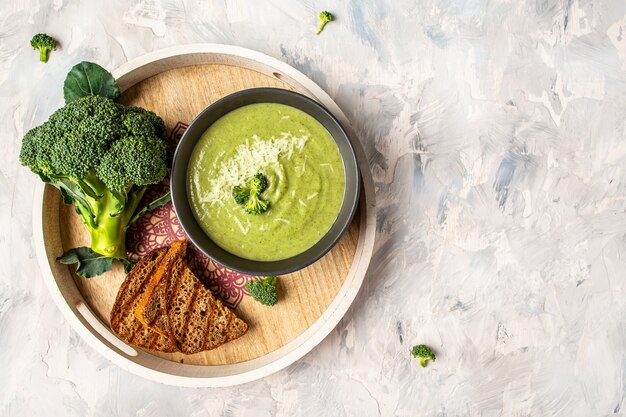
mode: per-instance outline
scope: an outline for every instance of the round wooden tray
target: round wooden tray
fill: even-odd
[[[359,209],[348,231],[331,251],[320,260],[306,269],[281,277],[281,302],[272,308],[260,305],[244,293],[242,287],[248,277],[238,276],[211,262],[203,266],[208,278],[229,277],[227,281],[208,286],[220,295],[251,328],[246,335],[217,349],[193,355],[156,353],[128,346],[115,336],[109,328],[109,315],[124,274],[120,266],[99,277],[88,279],[77,277],[70,269],[54,260],[69,248],[89,245],[89,236],[72,207],[63,204],[59,192],[51,186],[40,186],[34,206],[34,232],[39,261],[50,291],[57,304],[76,331],[99,352],[121,367],[153,380],[180,386],[225,386],[247,382],[267,375],[289,365],[312,349],[335,327],[354,299],[361,285],[371,257],[375,238],[375,210],[373,185],[363,150],[357,140],[353,140],[362,171],[363,185]],[[140,106],[152,110],[162,117],[173,139],[180,135],[186,124],[211,103],[232,92],[253,87],[278,87],[300,92],[318,101],[328,109],[349,129],[349,124],[341,110],[323,90],[300,72],[284,63],[254,51],[226,45],[201,44],[172,48],[155,52],[129,62],[113,72],[122,93],[121,102]],[[182,232],[174,219],[165,223],[176,235]],[[152,239],[156,245],[167,243],[167,234]],[[221,293],[218,285],[228,285],[227,291]],[[170,217],[165,206],[161,217]],[[159,228],[155,221],[147,227]]]

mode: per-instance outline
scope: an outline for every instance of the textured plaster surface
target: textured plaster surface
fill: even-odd
[[[135,1],[4,0],[0,4],[0,124],[2,128],[0,178],[0,415],[9,416],[401,416],[554,416],[577,417],[624,415],[626,373],[626,3],[622,0],[518,0],[224,1],[143,0]],[[17,162],[21,138],[28,129],[44,121],[62,102],[61,86],[68,69],[80,60],[90,60],[112,69],[140,55],[166,47],[196,42],[227,43],[257,50],[292,64],[323,87],[348,115],[365,149],[376,186],[378,238],[372,265],[355,303],[334,331],[311,353],[282,371],[258,381],[225,389],[190,389],[160,385],[121,370],[94,351],[72,331],[47,292],[34,255],[31,214],[36,177]],[[60,40],[61,46],[43,65],[28,44],[31,35],[45,31]],[[437,361],[424,370],[407,353],[415,343],[428,343],[439,353]],[[314,34],[318,12],[327,8],[338,17],[319,37]]]

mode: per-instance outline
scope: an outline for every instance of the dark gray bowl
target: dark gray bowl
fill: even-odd
[[[333,115],[318,103],[303,95],[288,90],[273,88],[256,88],[237,92],[223,98],[211,105],[197,116],[187,129],[178,145],[174,156],[171,175],[171,195],[174,208],[181,225],[189,238],[202,252],[219,263],[234,270],[253,275],[276,275],[290,273],[308,266],[326,254],[338,241],[349,226],[358,205],[360,186],[360,176],[356,157],[350,140],[344,129]],[[240,107],[257,103],[278,103],[288,105],[301,110],[313,117],[327,129],[336,142],[344,163],[346,185],[341,209],[334,223],[322,239],[306,251],[293,257],[278,261],[255,261],[239,257],[221,248],[206,235],[194,217],[188,197],[187,184],[188,163],[197,142],[210,125],[227,113]]]

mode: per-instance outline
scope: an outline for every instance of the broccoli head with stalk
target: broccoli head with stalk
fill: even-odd
[[[67,204],[73,203],[77,212],[91,235],[91,250],[110,258],[125,259],[127,255],[125,243],[126,230],[135,217],[138,206],[148,185],[159,183],[168,173],[169,144],[163,139],[164,124],[161,118],[149,111],[140,108],[118,104],[106,98],[97,96],[86,96],[69,103],[51,115],[47,122],[29,131],[23,138],[19,161],[40,176],[43,181],[58,188]]]
[[[246,289],[255,300],[262,304],[269,306],[275,305],[278,301],[276,287],[278,278],[275,276],[268,276],[258,280],[248,281],[245,286]]]
[[[30,42],[31,46],[35,49],[38,49],[40,53],[40,62],[47,62],[48,58],[48,52],[52,50],[56,49],[57,43],[53,38],[43,32],[38,34],[34,35]]]
[[[327,23],[328,23],[334,20],[334,17],[330,12],[326,11],[322,11],[319,16],[320,23],[316,34],[319,35],[322,31]]]
[[[436,356],[432,350],[428,346],[424,345],[417,345],[412,347],[411,353],[414,358],[420,358],[420,365],[425,368],[428,360],[436,361]]]

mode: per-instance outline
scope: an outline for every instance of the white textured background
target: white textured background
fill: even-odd
[[[0,260],[0,414],[8,416],[418,416],[625,416],[626,354],[626,0],[459,0],[245,1],[241,0],[49,1],[1,0],[0,11]],[[145,53],[165,47],[196,42],[228,43],[255,49],[290,63],[324,87],[350,117],[367,151],[377,190],[379,238],[371,269],[357,300],[337,329],[310,354],[285,370],[259,381],[228,389],[184,389],[154,384],[116,368],[80,340],[60,315],[44,287],[33,253],[31,218],[32,196],[37,179],[17,162],[21,137],[27,129],[44,121],[62,102],[62,82],[69,68],[80,60],[93,60],[110,69]],[[43,65],[27,43],[40,30],[54,35],[63,46]],[[425,370],[407,355],[411,345],[423,341],[435,347],[440,358]],[[313,34],[319,10],[329,9],[338,17],[320,37]]]

